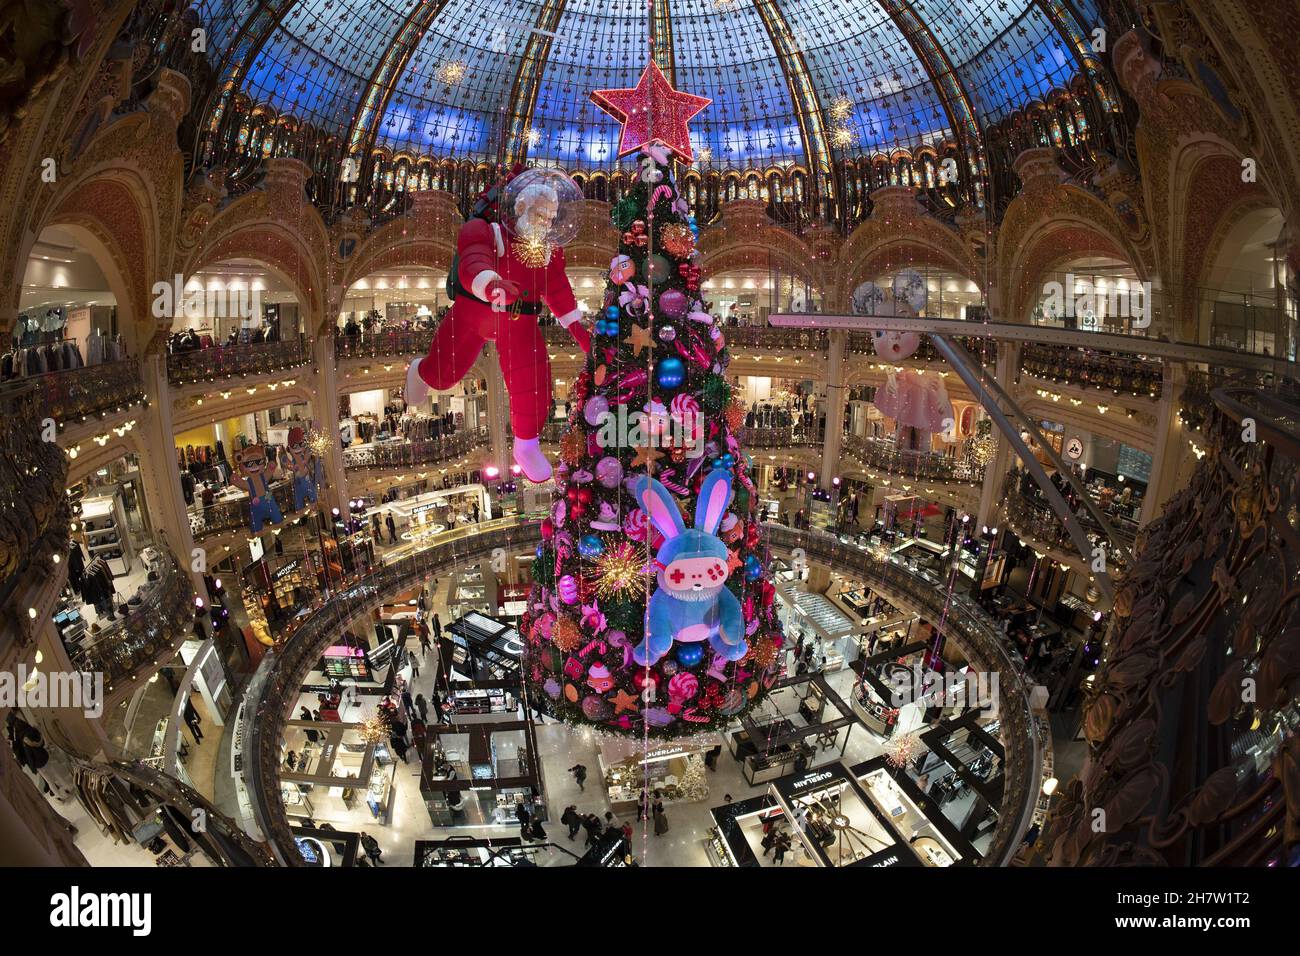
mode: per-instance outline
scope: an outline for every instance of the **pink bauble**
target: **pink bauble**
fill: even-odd
[[[561,599],[564,603],[571,605],[577,603],[579,599],[579,589],[576,579],[571,575],[565,575],[558,580],[558,592]]]
[[[648,517],[640,508],[634,508],[624,517],[623,528],[628,537],[635,541],[644,541],[648,530]]]
[[[661,294],[658,301],[658,309],[664,316],[674,319],[679,319],[685,316],[690,308],[690,302],[686,295],[675,289],[668,289]]]
[[[609,411],[609,403],[607,397],[600,395],[592,395],[585,403],[583,407],[583,415],[588,425],[598,426]]]
[[[598,461],[595,470],[596,480],[605,487],[612,489],[617,488],[623,478],[623,469],[621,463],[616,457],[606,456]]]
[[[683,671],[673,676],[668,683],[668,691],[671,697],[688,700],[694,697],[698,691],[698,679],[691,673]]]

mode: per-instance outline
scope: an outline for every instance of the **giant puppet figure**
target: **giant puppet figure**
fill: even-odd
[[[551,465],[539,448],[539,435],[551,407],[552,385],[547,348],[537,322],[543,303],[586,353],[591,343],[565,269],[562,245],[577,235],[576,201],[582,192],[565,174],[549,169],[528,169],[486,194],[460,231],[448,289],[455,302],[435,334],[428,354],[408,367],[405,396],[408,403],[420,404],[431,389],[448,390],[465,376],[488,341],[495,342],[509,399],[514,459],[532,482],[542,482],[551,477]]]

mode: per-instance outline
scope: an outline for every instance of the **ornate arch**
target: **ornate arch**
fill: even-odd
[[[873,204],[871,215],[850,234],[840,251],[835,273],[841,303],[848,304],[853,289],[860,282],[905,265],[929,265],[949,270],[983,286],[984,279],[961,234],[928,214],[918,201],[914,187],[888,186],[873,191],[870,195]]]
[[[718,220],[701,233],[699,247],[702,257],[701,266],[706,276],[741,268],[755,268],[754,256],[766,256],[765,265],[776,265],[803,279],[824,294],[830,289],[825,267],[819,264],[812,248],[800,238],[776,225],[767,214],[765,203],[755,200],[734,200],[723,204]]]
[[[261,187],[238,198],[213,215],[193,249],[177,270],[187,279],[199,271],[216,263],[233,258],[253,258],[276,270],[292,285],[299,302],[307,311],[310,321],[320,322],[328,299],[330,272],[328,233],[318,211],[307,199],[303,190],[308,172],[307,167],[297,160],[278,158],[268,161],[266,177]]]
[[[457,232],[464,221],[457,208],[454,195],[441,190],[426,190],[412,194],[413,206],[409,212],[363,236],[359,230],[350,227],[336,228],[331,251],[342,278],[343,290],[351,288],[356,282],[381,269],[420,266],[447,270],[455,253]]]
[[[1146,250],[1138,245],[1113,208],[1097,196],[1077,186],[1064,182],[1064,173],[1057,164],[1055,149],[1043,148],[1023,151],[1014,164],[1024,186],[1008,207],[997,236],[995,273],[1006,319],[1021,322],[1027,315],[1033,289],[1056,267],[1085,256],[1104,256],[1128,263],[1143,280],[1151,277],[1152,269]]]

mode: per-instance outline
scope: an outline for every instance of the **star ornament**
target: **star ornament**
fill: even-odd
[[[659,142],[673,151],[686,163],[693,162],[688,125],[689,120],[711,104],[711,99],[677,91],[662,73],[653,59],[645,68],[635,89],[596,90],[591,93],[591,102],[623,124],[617,156],[621,157],[638,150],[648,143]]]

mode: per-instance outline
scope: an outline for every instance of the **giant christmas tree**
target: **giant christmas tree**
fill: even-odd
[[[729,359],[724,333],[702,299],[696,226],[673,181],[673,164],[692,157],[685,123],[709,101],[674,91],[652,62],[635,89],[598,91],[592,99],[624,124],[619,155],[638,153],[639,181],[613,208],[611,218],[621,234],[585,368],[576,381],[556,475],[557,493],[533,567],[534,583],[523,625],[528,641],[526,672],[533,694],[546,694],[560,718],[614,732],[671,737],[719,728],[763,698],[779,675],[783,638],[777,618],[750,459],[737,438],[744,416],[725,375]]]

